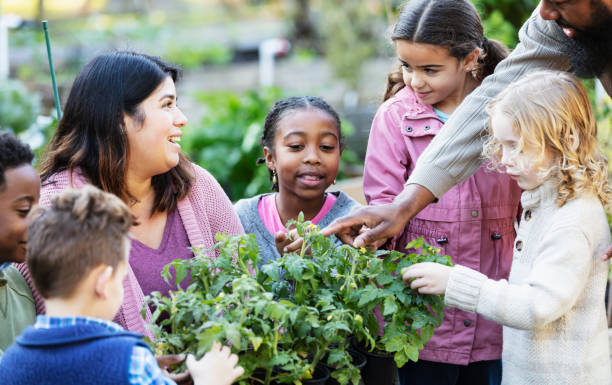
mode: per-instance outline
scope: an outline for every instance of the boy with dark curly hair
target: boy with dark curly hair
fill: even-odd
[[[0,136],[0,326],[0,356],[22,331],[27,326],[34,323],[35,317],[35,307],[31,292],[26,282],[19,271],[10,264],[15,263],[21,263],[25,261],[27,238],[27,222],[26,217],[39,200],[40,180],[39,175],[32,165],[34,154],[28,145],[24,144],[11,133],[3,132]]]

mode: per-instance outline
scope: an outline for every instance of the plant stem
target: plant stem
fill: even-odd
[[[243,270],[244,273],[248,275],[252,274],[242,259],[240,253],[239,249],[238,251],[238,255],[237,259],[239,264]]]
[[[308,237],[305,236],[303,241],[300,253],[300,258],[302,258],[304,257],[307,246],[307,241],[309,241]]]
[[[274,354],[276,355],[277,351],[277,347],[279,338],[278,329],[278,325],[276,321],[275,322],[275,329],[273,346],[274,350]]]
[[[208,277],[204,276],[202,278],[202,282],[205,288],[207,294],[208,293],[210,292],[209,287]]]
[[[245,319],[248,314],[248,309],[245,308],[242,313],[239,325],[240,325],[241,328],[243,324]]]
[[[271,380],[272,369],[271,367],[266,369],[265,384],[265,385],[269,385]]]
[[[328,348],[329,345],[328,345],[323,349],[318,350],[316,354],[314,355],[312,363],[312,369],[313,373],[316,366],[326,352],[327,352]]]
[[[351,271],[345,283],[346,286],[347,284],[347,293],[350,293],[351,289],[351,285],[349,281],[354,281],[354,277],[356,268],[355,258],[353,257],[352,256],[351,263]]]

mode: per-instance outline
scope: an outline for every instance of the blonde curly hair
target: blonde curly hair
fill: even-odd
[[[540,71],[527,75],[511,84],[495,98],[491,102],[487,108],[490,118],[495,114],[503,114],[511,120],[512,127],[519,140],[517,152],[527,150],[536,155],[533,159],[541,176],[552,175],[559,178],[558,193],[556,203],[559,207],[577,196],[585,193],[596,195],[606,208],[610,208],[611,192],[607,178],[608,161],[597,143],[597,124],[586,91],[577,78],[565,72]],[[503,170],[501,163],[501,144],[494,138],[492,125],[489,123],[489,137],[484,146],[483,155],[490,161],[489,168]],[[543,166],[548,164],[551,154],[554,160],[553,166]]]

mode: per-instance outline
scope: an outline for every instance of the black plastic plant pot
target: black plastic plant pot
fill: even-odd
[[[325,365],[318,363],[315,368],[312,378],[307,380],[302,380],[302,385],[325,385],[330,378],[330,372]]]
[[[361,371],[366,364],[367,363],[367,359],[365,355],[355,350],[351,349],[347,349],[347,351],[351,357],[351,362],[355,367]],[[339,382],[330,375],[330,377],[326,384],[327,385],[340,385]],[[332,372],[334,368],[327,365],[328,369]]]
[[[354,347],[366,357],[367,363],[360,369],[362,378],[365,385],[395,385],[397,381],[397,367],[393,355],[377,353],[375,352],[369,352],[364,348],[355,343]]]

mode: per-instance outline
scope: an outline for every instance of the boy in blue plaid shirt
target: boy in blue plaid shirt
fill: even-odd
[[[78,190],[67,190],[58,195],[49,210],[42,212],[29,227],[27,262],[36,288],[45,299],[47,315],[37,317],[35,325],[28,328],[6,352],[0,364],[0,383],[5,385],[46,384],[175,384],[160,369],[152,353],[139,335],[128,332],[111,321],[123,301],[123,280],[127,274],[129,249],[128,231],[133,224],[133,218],[127,206],[117,197],[91,186]],[[229,385],[243,373],[243,368],[236,366],[238,359],[227,347],[217,345],[198,362],[192,355],[187,358],[187,366],[196,385]]]

